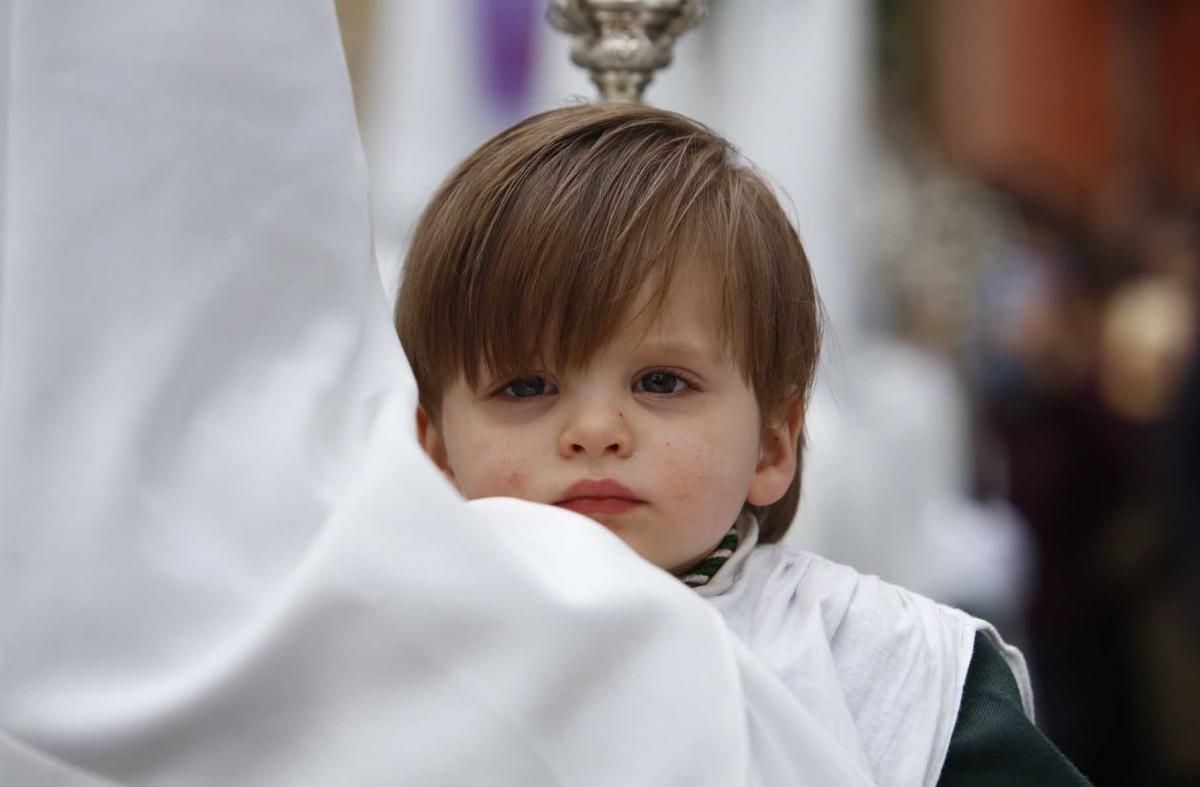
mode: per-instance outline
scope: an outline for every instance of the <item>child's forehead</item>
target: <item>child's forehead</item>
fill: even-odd
[[[636,297],[632,298],[621,313],[608,315],[611,321],[609,329],[589,342],[566,342],[576,350],[565,359],[559,359],[557,349],[564,344],[558,340],[566,328],[560,325],[547,325],[544,340],[527,354],[526,363],[547,368],[582,367],[589,365],[598,357],[616,355],[672,357],[685,362],[728,358],[733,354],[722,327],[718,289],[713,275],[700,266],[688,265],[676,270],[669,281],[658,278],[643,282]]]
[[[695,261],[686,261],[675,269],[669,279],[657,278],[643,282],[637,297],[621,321],[620,332],[638,336],[642,342],[651,341],[662,343],[694,343],[718,339],[720,334],[718,330],[721,286],[711,268]]]

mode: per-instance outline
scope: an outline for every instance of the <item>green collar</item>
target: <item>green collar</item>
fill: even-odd
[[[679,579],[690,587],[695,588],[706,585],[732,555],[737,548],[739,540],[736,523],[725,535],[714,550]]]

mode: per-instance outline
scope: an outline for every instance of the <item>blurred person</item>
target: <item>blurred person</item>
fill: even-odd
[[[1167,651],[1179,652],[1165,592],[1171,573],[1162,493],[1164,421],[1192,341],[1194,315],[1187,268],[1178,254],[1160,254],[1166,237],[1154,218],[1122,223],[1122,231],[1094,228],[1036,198],[1017,197],[1020,230],[1007,255],[992,266],[985,280],[980,372],[989,427],[1006,460],[997,480],[1030,525],[1037,545],[1037,583],[1030,612],[1031,666],[1047,732],[1096,784],[1128,785],[1189,783],[1169,781],[1168,751],[1190,726],[1168,708],[1186,703],[1192,678]]]
[[[1126,329],[1133,336],[1122,343],[1132,357],[1123,365],[1134,369],[1123,376],[1144,393],[1139,397],[1124,397],[1141,405],[1157,425],[1155,476],[1148,491],[1156,516],[1158,543],[1144,570],[1148,576],[1141,595],[1140,654],[1147,700],[1147,719],[1154,738],[1153,752],[1163,774],[1163,784],[1182,785],[1200,783],[1200,754],[1194,744],[1194,731],[1200,727],[1200,483],[1200,312],[1200,233],[1194,219],[1181,205],[1168,205],[1150,216],[1143,229],[1139,242],[1141,277],[1129,289],[1136,297],[1123,300],[1126,321],[1140,299],[1143,318],[1139,326]]]
[[[1100,313],[1096,378],[1097,395],[1112,418],[1123,425],[1131,437],[1121,471],[1125,481],[1120,505],[1102,536],[1101,563],[1129,638],[1132,694],[1136,699],[1148,770],[1157,784],[1190,784],[1200,777],[1200,763],[1190,734],[1200,723],[1200,639],[1186,621],[1186,540],[1177,523],[1180,493],[1176,487],[1181,457],[1187,454],[1186,389],[1180,389],[1196,344],[1196,248],[1192,223],[1167,202],[1139,211],[1125,233],[1103,232],[1126,262],[1104,294]]]
[[[1125,447],[1122,431],[1093,393],[1100,302],[1083,258],[1091,254],[1079,229],[1051,206],[1032,199],[1018,202],[1018,235],[984,277],[980,371],[986,420],[1006,459],[998,481],[1030,527],[1036,546],[1037,563],[1029,619],[1031,669],[1041,700],[1041,720],[1047,732],[1096,784],[1133,784],[1145,754],[1134,694],[1128,623],[1114,611],[1115,598],[1100,561],[1100,533],[1124,496],[1122,466]]]
[[[1172,526],[1172,545],[1178,549],[1185,586],[1184,597],[1197,630],[1200,631],[1200,483],[1195,482],[1200,476],[1200,197],[1191,211],[1181,211],[1167,236],[1168,241],[1162,258],[1168,271],[1173,272],[1176,285],[1190,297],[1190,360],[1180,364],[1177,389],[1168,419],[1169,459],[1170,463],[1168,500]]]
[[[985,190],[950,172],[936,155],[909,139],[886,146],[873,160],[869,207],[861,218],[864,238],[869,239],[872,257],[870,323],[850,348],[835,332],[806,415],[807,432],[814,449],[806,458],[804,493],[797,523],[789,531],[786,542],[915,591],[993,622],[1009,642],[1021,642],[1031,563],[1029,537],[1015,510],[998,496],[977,497],[972,482],[972,405],[959,362],[977,262],[992,244],[996,214]],[[831,367],[846,380],[834,390],[829,375]]]
[[[1200,476],[1200,352],[1194,352],[1174,405],[1169,423],[1172,450],[1171,459],[1171,473],[1169,477],[1172,521],[1174,530],[1173,540],[1179,551],[1185,585],[1185,598],[1194,625],[1200,631],[1200,484],[1196,481]]]
[[[1162,764],[1163,784],[1184,785],[1200,783],[1200,754],[1195,747],[1195,731],[1200,728],[1200,482],[1200,368],[1200,353],[1194,353],[1164,424],[1162,444],[1165,456],[1162,486],[1166,531],[1162,551],[1153,568],[1160,572],[1148,589],[1141,635],[1142,664],[1147,697],[1148,721],[1155,736],[1154,753]]]
[[[649,561],[697,589],[806,705],[823,707],[829,728],[860,739],[872,774],[879,784],[1086,784],[1083,778],[1034,727],[1025,664],[988,623],[778,542],[791,524],[799,492],[804,412],[819,349],[817,296],[799,237],[763,179],[739,161],[729,143],[686,117],[635,105],[560,108],[522,121],[482,145],[447,178],[418,223],[400,285],[395,324],[420,389],[417,431],[428,455],[466,498],[517,497],[581,512],[607,527]]]

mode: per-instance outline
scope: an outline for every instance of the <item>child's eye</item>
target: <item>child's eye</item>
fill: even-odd
[[[513,379],[499,391],[502,395],[512,398],[530,398],[555,393],[556,389],[554,385],[541,376],[531,376]]]
[[[637,380],[634,387],[636,391],[654,394],[675,394],[683,392],[692,386],[678,374],[666,371],[654,371],[644,375]]]

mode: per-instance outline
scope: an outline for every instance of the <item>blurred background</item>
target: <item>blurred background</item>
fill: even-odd
[[[825,353],[809,416],[804,499],[789,541],[989,618],[1027,654],[1037,690],[1039,724],[1097,786],[1200,784],[1200,48],[1200,3],[1196,0],[710,0],[710,17],[677,43],[675,63],[648,87],[646,102],[694,116],[725,135],[773,178],[793,215],[814,266],[828,316]],[[339,0],[338,6],[372,180],[378,260],[389,296],[394,293],[407,237],[431,192],[457,161],[494,132],[527,114],[595,96],[587,74],[569,63],[568,39],[545,24],[546,0]]]

